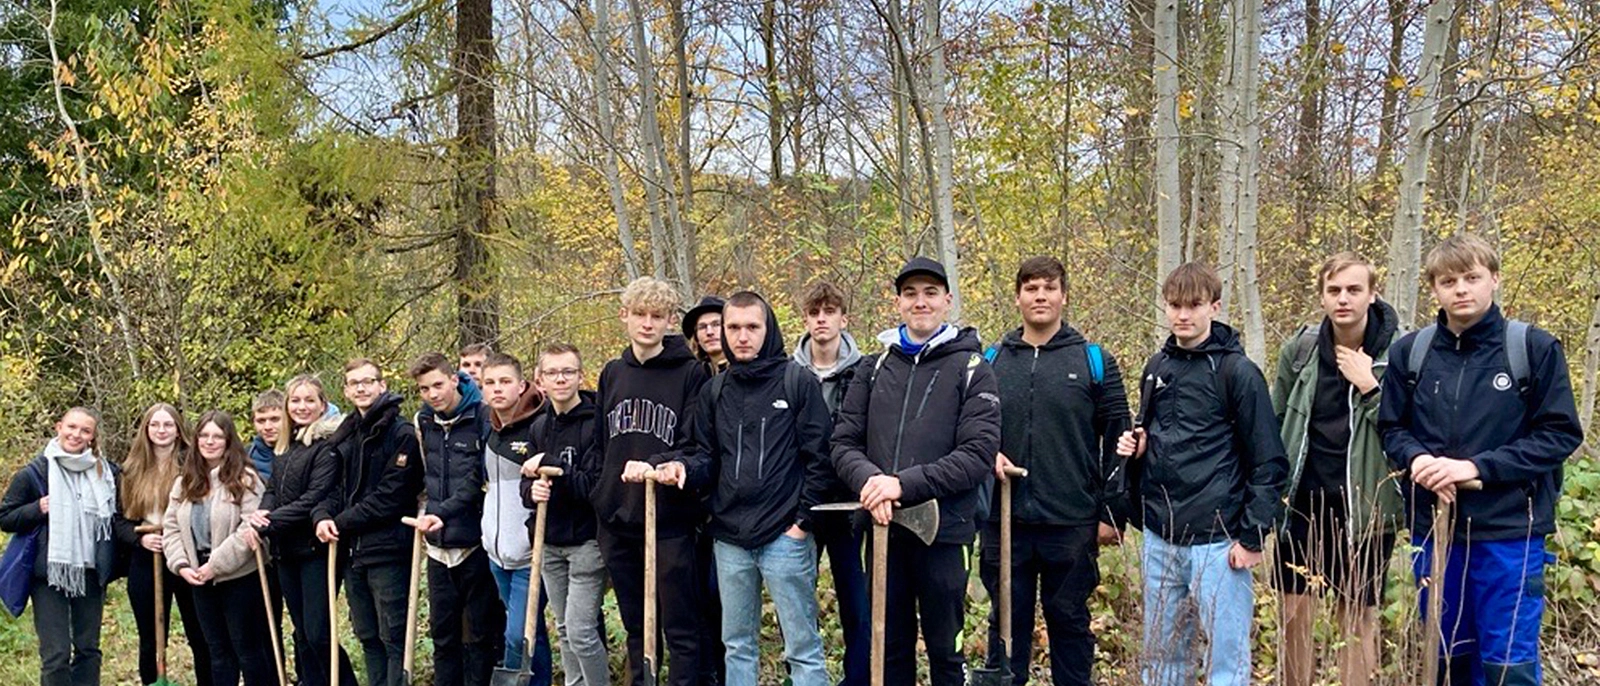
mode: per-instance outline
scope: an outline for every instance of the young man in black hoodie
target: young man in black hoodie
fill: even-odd
[[[1213,319],[1220,311],[1221,283],[1213,270],[1196,262],[1176,268],[1163,284],[1162,296],[1171,336],[1145,368],[1141,390],[1142,407],[1137,427],[1118,438],[1118,455],[1135,458],[1129,466],[1141,477],[1138,493],[1144,530],[1144,683],[1148,686],[1186,686],[1194,681],[1194,632],[1180,625],[1191,599],[1197,605],[1199,623],[1210,639],[1209,683],[1215,686],[1242,686],[1251,682],[1250,634],[1254,599],[1250,569],[1261,562],[1263,542],[1281,513],[1287,463],[1264,376],[1244,354],[1235,330]]]
[[[400,414],[401,396],[388,391],[377,363],[358,357],[344,367],[344,394],[354,407],[335,434],[339,482],[313,514],[318,539],[325,543],[339,541],[348,564],[345,585],[353,631],[362,645],[369,685],[398,686],[402,684],[412,532],[400,522],[400,517],[415,515],[423,480],[414,427]]]
[[[1001,391],[1002,440],[994,471],[998,480],[1007,481],[1003,467],[1016,466],[1028,469],[1030,475],[1011,484],[1013,503],[1012,574],[1013,592],[1011,673],[1016,684],[1026,684],[1030,671],[1036,602],[1043,607],[1049,639],[1052,680],[1057,684],[1090,684],[1095,641],[1090,629],[1089,599],[1098,583],[1098,545],[1116,543],[1126,508],[1122,461],[1116,454],[1116,441],[1131,423],[1120,370],[1115,359],[1062,320],[1067,276],[1062,264],[1053,257],[1033,257],[1021,263],[1015,280],[1016,300],[1024,325],[1008,334],[992,349],[991,360]],[[998,486],[982,535],[981,577],[992,598],[997,598],[1000,559]],[[999,645],[998,612],[991,612],[990,645]]]
[[[816,552],[810,533],[811,507],[819,503],[832,469],[826,450],[832,422],[816,378],[787,357],[775,314],[759,295],[746,291],[730,296],[721,314],[724,348],[730,352],[730,367],[701,391],[696,419],[696,449],[681,461],[664,464],[664,485],[684,481],[691,489],[711,489],[710,533],[715,539],[715,560],[723,610],[721,636],[725,646],[728,686],[756,686],[759,674],[759,647],[763,583],[773,599],[782,631],[790,678],[795,686],[829,686],[817,621]]]
[[[630,684],[642,686],[644,682],[643,644],[644,586],[644,477],[654,466],[678,459],[692,447],[693,403],[707,377],[705,367],[695,360],[682,336],[669,335],[681,303],[674,286],[653,277],[640,277],[623,290],[620,317],[630,340],[621,357],[606,364],[599,377],[599,408],[605,421],[593,447],[602,470],[589,495],[598,519],[598,540],[609,570],[628,635]],[[693,686],[700,678],[701,653],[700,616],[705,599],[697,573],[696,534],[706,517],[699,495],[677,488],[658,488],[657,493],[657,567],[661,629],[672,662],[667,683],[673,686]]]
[[[889,537],[885,663],[886,684],[913,684],[916,677],[916,641],[919,618],[933,686],[959,686],[964,680],[964,657],[957,639],[963,627],[968,548],[973,540],[980,487],[991,472],[1000,443],[1000,403],[993,371],[983,359],[976,331],[944,322],[952,300],[943,265],[921,256],[907,263],[895,280],[897,307],[904,324],[878,335],[886,349],[870,367],[863,367],[849,387],[834,435],[832,457],[838,473],[878,524],[890,523],[895,505],[915,505],[936,499],[941,519],[934,543],[926,545],[907,531],[891,526]]]
[[[853,526],[849,513],[825,513],[814,515],[812,528],[820,554],[825,552],[828,557],[844,644],[841,686],[867,686],[870,680],[870,602],[866,571],[862,560],[863,531]],[[799,303],[806,329],[796,348],[795,361],[810,370],[820,381],[831,419],[835,423],[847,389],[866,358],[847,329],[849,321],[847,300],[842,290],[831,282],[817,281],[804,290]],[[857,495],[844,484],[830,466],[824,502],[853,501]]]
[[[526,462],[522,471],[525,505],[535,509],[538,502],[548,502],[542,577],[553,607],[563,669],[567,686],[607,686],[611,683],[601,607],[607,584],[605,565],[596,537],[595,515],[586,495],[600,475],[599,456],[591,452],[598,428],[595,393],[583,389],[583,369],[579,350],[570,344],[560,343],[546,346],[539,357],[536,380],[548,400],[531,425],[532,450],[543,458]],[[563,476],[547,481],[539,479],[537,469],[541,466],[561,468]],[[532,527],[536,514],[529,517],[528,525]]]
[[[481,521],[486,480],[483,462],[490,427],[489,408],[483,406],[480,389],[468,374],[456,371],[444,354],[428,353],[419,358],[408,370],[425,404],[416,416],[425,475],[425,513],[418,522],[427,539],[430,633],[434,643],[435,686],[486,685],[502,655],[505,617],[482,543]]]

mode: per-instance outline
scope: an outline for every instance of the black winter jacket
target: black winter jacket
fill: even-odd
[[[1196,545],[1234,539],[1251,551],[1260,551],[1264,534],[1272,530],[1283,509],[1281,497],[1287,477],[1287,461],[1268,389],[1260,369],[1246,358],[1235,331],[1225,324],[1213,322],[1209,337],[1193,350],[1182,348],[1170,335],[1162,353],[1152,358],[1145,368],[1141,416],[1149,435],[1146,455],[1129,466],[1139,471],[1144,528],[1178,545]],[[1232,376],[1225,381],[1216,378],[1220,370],[1232,368]],[[1217,394],[1225,387],[1230,397],[1223,399]],[[1225,356],[1237,356],[1225,364]]]
[[[473,382],[464,372],[458,372],[458,383],[463,389],[462,400],[451,417],[442,417],[425,403],[414,420],[420,431],[425,480],[426,513],[440,517],[444,523],[443,529],[427,535],[430,545],[449,549],[474,548],[482,545],[481,518],[484,504],[486,479],[483,460],[486,441],[490,432],[490,409],[482,403]]]
[[[268,483],[260,507],[268,511],[269,525],[258,532],[270,540],[274,551],[279,557],[304,558],[323,550],[323,544],[315,538],[313,514],[336,488],[339,469],[339,460],[332,437],[344,419],[340,414],[321,418],[307,426],[296,430],[287,450],[276,458],[272,476]]]
[[[684,458],[691,489],[711,488],[709,533],[719,540],[752,550],[772,542],[796,523],[809,530],[812,517],[810,506],[820,503],[833,471],[827,443],[833,427],[817,376],[787,357],[775,314],[767,307],[766,337],[755,361],[734,360],[720,378],[709,381],[700,394],[695,433],[697,448]],[[794,380],[794,397],[790,397],[786,376]],[[712,392],[720,383],[720,395]]]
[[[831,425],[837,425],[839,413],[850,385],[863,366],[870,368],[875,359],[863,356],[849,332],[843,331],[839,334],[841,339],[840,356],[836,366],[825,375],[819,377],[824,398],[829,410]],[[857,500],[858,493],[851,491],[831,465],[831,452],[822,502],[844,502]],[[813,343],[808,334],[800,339],[794,357],[795,361],[816,373],[813,367],[810,347]],[[825,517],[827,513],[818,513]]]
[[[1382,380],[1383,403],[1379,409],[1379,424],[1388,458],[1397,469],[1408,470],[1414,457],[1423,454],[1471,460],[1485,486],[1481,491],[1458,491],[1456,540],[1495,540],[1547,535],[1555,531],[1554,513],[1565,461],[1584,440],[1561,344],[1549,333],[1530,326],[1527,338],[1529,370],[1528,388],[1520,394],[1504,350],[1506,321],[1495,304],[1482,320],[1458,336],[1448,329],[1443,311],[1437,317],[1437,331],[1420,370],[1409,370],[1411,348],[1417,335],[1409,334],[1395,343],[1389,354],[1389,371]],[[1413,536],[1419,538],[1431,531],[1433,494],[1408,482],[1404,488],[1410,500]]]
[[[576,546],[596,538],[595,514],[587,496],[600,474],[599,454],[592,452],[598,427],[596,397],[592,391],[580,391],[578,404],[565,414],[559,413],[547,402],[532,422],[531,433],[535,453],[544,453],[541,465],[563,469],[563,476],[551,479],[551,497],[547,506],[546,543],[556,546]],[[531,496],[531,487],[537,479],[524,477],[522,483],[523,503],[530,508],[537,507]],[[536,513],[529,516],[528,525],[534,526]]]
[[[1012,484],[1013,520],[1022,523],[1076,526],[1102,522],[1119,525],[1127,506],[1122,460],[1116,453],[1117,439],[1132,424],[1121,373],[1114,357],[1103,351],[1103,381],[1097,385],[1090,370],[1085,338],[1065,323],[1053,338],[1037,348],[1023,340],[1021,328],[1006,334],[996,350],[993,366],[1000,390],[1002,425],[1001,450],[1014,465],[1029,469],[1029,476]],[[1000,512],[998,487],[988,520],[998,523]]]
[[[48,494],[48,468],[45,456],[39,455],[25,465],[13,477],[0,504],[0,531],[13,534],[21,533],[41,528],[37,541],[38,549],[32,573],[36,583],[44,583],[48,576],[49,524],[48,514],[40,509],[38,501]],[[108,540],[97,544],[95,551],[96,582],[102,588],[126,573],[125,551],[136,545],[141,537],[135,530],[138,523],[124,517],[121,499],[121,468],[108,460],[102,463],[112,470],[115,482],[114,511],[112,518],[112,537]]]
[[[340,532],[341,543],[353,556],[369,559],[409,555],[414,530],[399,522],[402,516],[415,516],[423,483],[423,473],[414,426],[400,414],[402,396],[385,392],[366,413],[350,413],[334,437],[339,468],[338,484],[312,516],[315,523],[331,518]]]
[[[682,337],[667,335],[660,353],[641,364],[634,355],[631,346],[624,350],[620,359],[607,362],[600,375],[598,389],[599,404],[604,422],[593,446],[602,468],[590,496],[598,521],[623,536],[642,537],[644,533],[644,485],[620,481],[626,461],[635,460],[657,465],[679,459],[693,447],[692,429],[697,395],[707,378],[706,367],[695,360]],[[698,494],[674,487],[657,489],[657,535],[664,539],[693,533],[707,519]]]
[[[950,326],[927,343],[917,355],[909,355],[899,347],[897,330],[891,329],[878,336],[887,348],[877,359],[862,363],[847,393],[833,436],[832,459],[841,479],[858,495],[870,477],[884,473],[898,476],[902,490],[901,505],[914,505],[934,499],[939,502],[940,524],[936,543],[970,544],[973,538],[980,486],[990,475],[1000,443],[1000,404],[993,370],[983,359],[975,329]]]

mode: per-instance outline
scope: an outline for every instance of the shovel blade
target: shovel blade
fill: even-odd
[[[1011,686],[1013,680],[1008,670],[1001,668],[977,668],[967,670],[967,686]]]
[[[532,674],[524,668],[516,669],[496,666],[491,677],[490,686],[526,686],[531,682]]]

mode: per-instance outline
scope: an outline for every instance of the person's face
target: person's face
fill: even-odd
[[[447,412],[453,409],[459,402],[461,398],[456,378],[437,370],[431,370],[416,379],[419,393],[425,402],[436,412]]]
[[[1203,301],[1186,302],[1172,301],[1165,302],[1165,312],[1171,332],[1177,340],[1180,346],[1187,347],[1209,334],[1213,318],[1220,312],[1221,302],[1217,300],[1208,303]]]
[[[944,323],[946,315],[952,303],[952,297],[948,290],[933,278],[921,275],[912,277],[904,283],[896,297],[896,306],[903,322],[913,337],[924,340],[933,334]]]
[[[360,412],[366,412],[382,394],[387,391],[386,383],[379,378],[379,370],[370,365],[363,365],[344,374],[344,394]]]
[[[159,410],[151,415],[146,431],[151,444],[158,448],[163,449],[171,448],[175,443],[178,436],[178,429],[176,420],[167,410]]]
[[[625,326],[630,342],[643,348],[653,348],[661,343],[666,332],[673,323],[674,317],[663,311],[640,308],[623,308],[620,313],[620,317]]]
[[[755,360],[760,353],[766,338],[766,317],[764,309],[760,304],[742,307],[734,306],[725,307],[722,318],[722,323],[728,337],[728,341],[733,359],[743,362]]]
[[[1433,282],[1432,289],[1439,306],[1444,309],[1449,320],[1463,323],[1475,321],[1487,312],[1493,302],[1494,294],[1499,285],[1499,276],[1480,263],[1476,263],[1473,268],[1465,272],[1438,275]]]
[[[582,371],[580,362],[577,356],[570,353],[548,354],[540,361],[537,376],[540,388],[552,402],[564,404],[570,402],[578,393],[582,384]]]
[[[253,427],[257,436],[264,442],[268,444],[274,444],[277,440],[283,416],[282,409],[274,407],[268,407],[254,412],[252,418]]]
[[[1353,326],[1365,322],[1369,309],[1375,302],[1376,294],[1370,287],[1371,274],[1365,266],[1353,265],[1325,277],[1321,295],[1321,305],[1326,315],[1335,326]]]
[[[808,309],[805,314],[805,324],[807,332],[814,343],[827,344],[837,339],[848,324],[848,318],[840,307],[832,304],[818,304]]]
[[[697,343],[700,349],[710,356],[718,356],[724,353],[724,345],[722,337],[723,314],[712,312],[701,315],[696,321],[694,331]]]
[[[289,416],[295,426],[305,426],[314,422],[326,412],[326,405],[319,395],[315,386],[309,383],[302,383],[290,390],[287,396],[287,408]]]
[[[525,382],[517,372],[515,367],[508,365],[486,367],[481,373],[481,381],[486,403],[495,410],[504,411],[511,409],[518,401],[525,387]]]
[[[202,458],[209,463],[219,461],[222,457],[227,444],[227,437],[224,431],[214,422],[209,422],[202,426],[196,435],[196,446]]]
[[[481,384],[482,380],[480,374],[487,355],[482,354],[471,354],[462,356],[461,357],[458,364],[458,369],[466,372],[477,382]]]
[[[96,434],[97,422],[93,417],[81,412],[70,412],[58,421],[55,427],[58,442],[63,450],[69,453],[80,453],[89,448]]]
[[[1060,321],[1065,301],[1064,290],[1059,279],[1049,278],[1034,278],[1025,281],[1017,291],[1016,302],[1026,324],[1037,327],[1048,327]]]

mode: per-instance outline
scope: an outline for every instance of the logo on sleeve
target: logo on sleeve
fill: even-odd
[[[1493,380],[1493,386],[1496,390],[1501,391],[1509,390],[1512,386],[1512,381],[1510,377],[1507,373],[1502,372],[1496,375]]]
[[[776,409],[788,409],[789,405],[785,399],[779,398],[772,403],[772,407]]]

